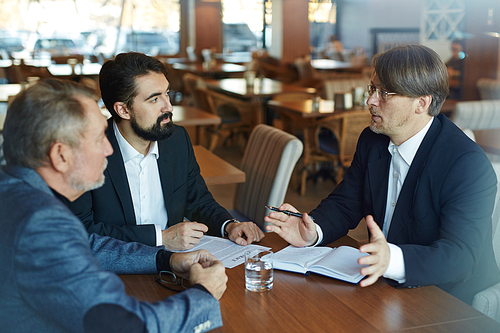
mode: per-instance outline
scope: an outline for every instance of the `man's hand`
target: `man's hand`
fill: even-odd
[[[228,234],[228,238],[232,241],[240,245],[245,246],[254,242],[260,241],[264,236],[264,234],[256,224],[252,222],[242,222],[240,223],[228,223],[226,226],[226,231]]]
[[[203,237],[204,233],[208,231],[208,227],[203,224],[195,222],[186,222],[178,223],[162,231],[162,243],[167,250],[171,250],[175,251],[186,250],[193,248],[197,244],[199,243],[201,238]]]
[[[278,212],[270,212],[269,216],[265,216],[265,221],[273,224],[267,226],[266,230],[271,231],[276,233],[293,246],[300,247],[313,245],[317,241],[318,237],[315,224],[311,217],[306,213],[303,214],[302,218],[292,216]],[[292,205],[284,203],[278,208],[281,210],[287,210],[295,212],[298,212]]]
[[[200,264],[196,263],[191,266],[190,273],[190,282],[192,285],[196,284],[200,284],[203,286],[218,300],[222,297],[223,294],[226,289],[226,285],[228,278],[225,272],[225,268],[221,261],[210,261],[205,263],[205,265]]]
[[[365,253],[370,253],[370,255],[359,258],[357,262],[361,265],[370,265],[361,269],[359,273],[368,277],[360,282],[360,286],[365,287],[375,283],[378,279],[381,276],[385,273],[388,267],[390,258],[390,250],[383,233],[371,215],[366,216],[366,222],[371,234],[371,242],[360,247],[360,252]]]
[[[206,250],[200,250],[182,253],[173,253],[170,258],[170,265],[172,272],[181,277],[189,277],[191,266],[197,263],[201,265],[203,268],[210,267],[218,259]]]

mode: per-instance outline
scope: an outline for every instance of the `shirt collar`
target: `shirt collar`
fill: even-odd
[[[414,136],[407,140],[399,146],[397,147],[391,140],[389,144],[388,149],[392,156],[393,147],[396,146],[399,153],[407,164],[410,166],[414,158],[419,147],[430,127],[435,117],[432,117],[423,129],[422,129],[416,134]]]
[[[130,160],[140,155],[142,158],[142,154],[137,151],[134,147],[129,144],[127,140],[123,137],[118,128],[115,121],[113,121],[113,130],[125,164]],[[157,141],[154,141],[152,146],[149,151],[147,155],[154,154],[154,158],[158,159],[159,155],[158,145]]]

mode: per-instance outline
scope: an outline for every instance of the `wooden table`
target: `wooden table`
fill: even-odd
[[[202,175],[207,185],[215,185],[237,183],[245,182],[246,178],[245,173],[203,147],[198,145],[193,146],[196,159],[200,167]]]
[[[317,91],[313,88],[297,86],[292,84],[288,84],[275,80],[267,78],[260,79],[256,78],[253,86],[248,86],[246,80],[243,78],[227,78],[229,79],[215,80],[208,80],[207,85],[209,88],[237,98],[249,100],[255,98],[269,98],[282,93],[299,92],[304,92],[313,94]]]
[[[178,125],[183,126],[194,126],[196,130],[194,143],[198,145],[201,135],[201,131],[203,127],[210,126],[217,126],[221,124],[221,118],[217,115],[212,114],[197,108],[189,106],[174,106],[172,118],[173,122]]]
[[[220,302],[224,326],[212,332],[378,332],[398,331],[421,332],[500,332],[500,324],[435,286],[430,286],[412,289],[397,289],[388,285],[382,278],[373,285],[366,288],[314,274],[307,276],[301,274],[274,270],[274,286],[271,291],[260,293],[246,291],[244,285],[244,266],[240,265],[234,268],[225,270],[228,276],[227,289]],[[174,293],[154,283],[155,275],[121,275],[127,293],[141,300],[152,302],[164,299]],[[280,237],[273,233],[268,233],[259,244],[271,247],[276,252],[287,245]],[[344,245],[359,246],[352,238],[346,236],[329,245],[334,246]]]
[[[345,112],[349,112],[349,110],[335,109],[335,105],[334,101],[328,100],[320,100],[319,111],[312,111],[312,100],[305,100],[301,101],[286,102],[276,101],[269,101],[268,106],[276,111],[284,122],[284,130],[294,135],[298,132],[303,132],[304,147],[303,154],[303,167],[301,177],[301,195],[305,194],[307,175],[307,166],[310,162],[310,157],[312,152],[314,137],[313,137],[315,129],[319,121],[331,116]],[[367,107],[356,106],[353,110],[368,110]]]
[[[172,67],[177,70],[193,73],[193,74],[214,79],[220,79],[230,77],[242,77],[244,72],[246,71],[246,67],[241,65],[229,63],[216,64],[216,65],[212,67],[206,66],[201,63],[173,63]]]
[[[311,59],[311,66],[317,70],[321,71],[344,72],[361,72],[363,68],[362,66],[353,66],[353,64],[349,62],[340,61],[331,59]]]
[[[212,80],[208,80],[207,83],[208,88],[225,94],[229,96],[241,99],[253,103],[259,104],[261,111],[259,117],[259,122],[262,122],[262,119],[266,119],[267,124],[272,125],[272,121],[271,117],[267,115],[267,101],[274,96],[285,93],[302,92],[313,94],[317,91],[313,88],[297,86],[292,84],[288,84],[275,80],[267,78],[260,79],[256,78],[253,86],[248,86],[246,80],[242,78],[230,78],[232,79]]]
[[[47,67],[50,74],[58,78],[66,78],[70,77],[74,75],[81,76],[85,76],[95,78],[97,78],[100,72],[102,65],[98,63],[90,63],[86,64],[76,64],[73,69],[71,64],[52,64]]]
[[[0,84],[0,102],[8,102],[8,100],[9,96],[13,96],[18,94],[22,89],[22,85],[20,84]]]

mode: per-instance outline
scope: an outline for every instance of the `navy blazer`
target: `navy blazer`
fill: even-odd
[[[413,287],[427,285],[435,285],[470,304],[476,293],[500,281],[500,275],[495,261],[492,244],[492,225],[491,216],[493,211],[497,180],[491,164],[480,147],[467,137],[460,129],[441,114],[436,117],[418,149],[401,190],[392,219],[387,241],[401,247],[404,256],[406,281],[401,287]],[[356,227],[363,216],[372,215],[381,228],[384,221],[391,156],[388,151],[389,137],[374,133],[367,127],[358,140],[357,149],[351,166],[347,171],[343,180],[327,198],[323,200],[311,214],[324,232],[324,245],[347,234],[348,230]]]
[[[208,234],[216,236],[222,236],[220,231],[223,223],[232,217],[223,207],[218,204],[208,190],[200,172],[187,131],[182,126],[175,126],[174,135],[158,143],[159,149],[158,167],[163,194],[168,217],[168,226],[181,222],[186,218],[190,220],[206,224],[209,228]],[[102,187],[86,193],[69,205],[70,209],[80,218],[89,232],[112,237],[126,241],[133,241],[155,246],[156,242],[156,237],[154,225],[137,225],[130,190],[123,160],[113,129],[113,122],[110,118],[106,134],[114,150],[113,154],[108,157],[108,166],[104,173],[106,181]]]
[[[34,170],[17,167],[8,167],[0,173],[0,261],[0,320],[2,332],[84,332],[84,327],[91,328],[98,324],[107,324],[118,328],[124,325],[130,330],[129,324],[145,328],[149,332],[192,332],[198,329],[205,331],[222,325],[219,303],[212,295],[202,288],[192,288],[161,301],[153,303],[142,302],[126,294],[123,282],[114,274],[156,274],[156,254],[159,248],[131,242],[126,242],[93,234],[89,236],[82,224],[53,194],[45,182]]]

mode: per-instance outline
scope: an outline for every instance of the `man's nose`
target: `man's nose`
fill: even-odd
[[[367,105],[372,106],[377,106],[379,103],[379,98],[377,96],[376,92],[373,92],[369,97],[366,103]]]
[[[113,153],[113,149],[108,139],[107,138],[105,139],[104,150],[105,156],[109,156]]]
[[[172,112],[173,110],[173,106],[170,100],[170,99],[169,95],[164,95],[164,98],[162,100],[164,104],[162,108],[162,112],[164,113],[168,112]]]

